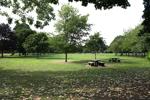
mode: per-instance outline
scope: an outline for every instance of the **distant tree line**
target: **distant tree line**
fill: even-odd
[[[144,36],[140,36],[142,29],[143,31],[143,27],[144,26],[140,25],[138,26],[134,29],[130,30],[129,31],[124,33],[125,34],[121,36],[117,36],[110,45],[108,49],[109,52],[113,52],[117,54],[118,53],[122,55],[135,56],[145,56],[146,54],[149,50],[147,43],[147,41],[145,41],[145,37]]]
[[[11,27],[7,24],[0,24],[0,45],[1,57],[3,57],[3,53],[6,52],[6,53],[10,53],[14,54],[15,53],[19,53],[20,57],[22,55],[26,56],[29,53],[35,53],[39,54],[43,53],[48,52],[49,48],[48,38],[46,34],[44,33],[38,33],[30,29],[30,28],[27,24],[23,23],[19,24],[18,22],[12,32]]]

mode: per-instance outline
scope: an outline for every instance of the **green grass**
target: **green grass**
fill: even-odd
[[[1,59],[0,57],[0,98],[5,100],[10,99],[18,100],[22,99],[27,98],[31,100],[36,97],[41,98],[41,100],[47,100],[52,99],[56,100],[60,99],[64,100],[65,99],[81,100],[90,99],[103,99],[107,100],[112,99],[116,100],[117,99],[133,99],[131,100],[144,99],[142,100],[150,99],[150,63],[147,59],[143,58],[131,57],[123,57],[117,56],[121,59],[121,63],[108,63],[108,59],[115,56],[112,54],[98,54],[97,58],[105,62],[107,67],[103,68],[92,68],[87,65],[87,62],[92,59],[94,59],[94,54],[69,54],[69,62],[67,63],[64,62],[64,54],[52,54],[38,58],[34,57],[29,57],[7,56],[7,58]]]

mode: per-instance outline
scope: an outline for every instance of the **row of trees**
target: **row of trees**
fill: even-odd
[[[60,17],[58,21],[55,25],[56,30],[58,34],[59,35],[52,35],[45,33],[36,33],[38,32],[32,30],[29,25],[24,22],[25,23],[17,23],[12,32],[9,26],[10,25],[2,24],[1,23],[0,30],[0,41],[1,47],[0,49],[2,53],[2,58],[3,56],[3,52],[11,52],[15,53],[15,52],[19,53],[20,56],[23,55],[25,56],[30,53],[35,53],[39,55],[39,54],[53,52],[61,52],[65,53],[65,60],[67,63],[68,56],[67,54],[71,52],[81,52],[85,51],[97,53],[98,52],[102,52],[106,49],[105,43],[102,37],[100,37],[100,33],[96,33],[92,35],[88,40],[87,37],[91,28],[91,24],[88,24],[88,15],[83,15],[85,16],[80,15],[77,9],[69,5],[64,5],[59,12],[59,17]],[[5,48],[8,47],[10,48]],[[96,60],[96,55],[95,58]]]
[[[141,52],[145,53],[149,51],[149,49],[145,40],[145,37],[141,36],[143,37],[140,36],[142,29],[143,31],[143,27],[144,26],[141,25],[137,26],[135,29],[131,30],[127,31],[129,32],[125,32],[123,36],[117,36],[110,45],[108,51],[114,52],[117,53],[124,53],[135,52],[133,53],[137,52]]]
[[[24,23],[20,24],[17,24],[13,31],[11,29],[8,24],[0,24],[0,48],[2,56],[3,58],[3,53],[6,52],[11,52],[13,54],[16,52],[20,53],[18,54],[21,55],[28,55],[26,54],[33,52],[31,53],[36,53],[41,54],[39,53],[47,52],[48,50],[48,38],[46,34],[44,33],[38,33],[34,31],[32,31],[28,25]]]

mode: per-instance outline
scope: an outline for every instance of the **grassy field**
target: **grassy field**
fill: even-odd
[[[50,54],[50,55],[37,58],[31,57],[16,57],[18,56],[7,57],[3,59],[0,58],[0,99],[9,100],[23,100],[27,99],[32,100],[32,99],[51,100],[67,100],[65,99],[82,100],[90,99],[97,100],[111,100],[109,99],[118,100],[135,100],[139,99],[144,100],[150,100],[150,61],[144,58],[128,57],[118,57],[121,59],[121,63],[108,63],[108,59],[115,56],[112,54],[98,54],[97,58],[107,63],[105,68],[98,67],[100,68],[92,68],[87,65],[87,62],[92,59],[94,59],[94,54],[69,54],[69,62],[67,63],[64,62],[64,54]]]

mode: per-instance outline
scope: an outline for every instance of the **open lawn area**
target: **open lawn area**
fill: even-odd
[[[145,58],[129,57],[125,57],[117,56],[121,59],[121,63],[108,63],[109,58],[116,57],[114,54],[97,54],[97,58],[105,62],[106,67],[100,67],[96,68],[88,66],[88,61],[94,59],[94,54],[69,54],[68,56],[69,60],[67,64],[64,61],[64,54],[50,54],[50,55],[39,57],[38,58],[34,57],[27,57],[9,56],[5,58],[0,58],[0,99],[7,100],[33,100],[31,99],[37,100],[41,99],[42,100],[86,100],[87,99],[98,100],[150,100],[150,61]]]

